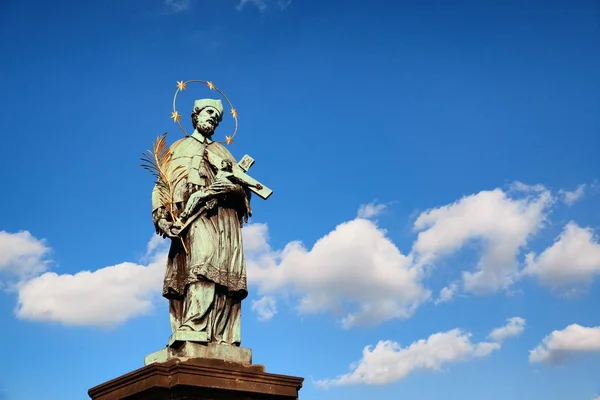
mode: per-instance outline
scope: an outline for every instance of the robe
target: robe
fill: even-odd
[[[171,174],[178,167],[185,169],[185,176],[174,188],[174,201],[177,214],[182,212],[190,195],[198,190],[207,190],[214,195],[217,204],[196,218],[181,235],[187,249],[187,255],[178,237],[171,240],[163,289],[163,296],[169,299],[172,330],[196,331],[205,336],[204,341],[240,345],[241,302],[247,295],[247,281],[242,242],[242,220],[248,213],[249,191],[237,183],[225,184],[215,181],[219,166],[210,162],[212,155],[235,162],[235,158],[222,144],[205,139],[198,131],[191,136],[177,141],[170,148],[172,153]],[[166,215],[155,186],[152,198],[153,218],[155,225],[160,217]]]

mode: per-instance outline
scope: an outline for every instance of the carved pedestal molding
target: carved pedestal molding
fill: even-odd
[[[263,365],[246,365],[213,359],[195,359],[186,361],[172,360],[165,363],[154,363],[97,386],[88,391],[89,396],[94,400],[229,400],[297,400],[299,391],[302,386],[303,378],[265,373]]]

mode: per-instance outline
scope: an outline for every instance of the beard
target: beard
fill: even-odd
[[[198,121],[197,126],[196,124],[196,129],[205,136],[209,137],[213,135],[216,127],[209,121],[206,120],[202,121]]]

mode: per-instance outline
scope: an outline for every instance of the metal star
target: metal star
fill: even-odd
[[[169,118],[172,118],[175,122],[179,122],[181,117],[181,116],[177,111],[173,111],[171,117]]]
[[[231,110],[231,114],[232,114],[234,118],[237,118],[238,116],[237,112],[233,107]]]
[[[214,84],[210,81],[207,81],[207,87],[208,85],[209,89],[214,90],[215,88]]]
[[[178,90],[185,90],[186,88],[186,83],[183,81],[177,81],[177,84]]]
[[[233,137],[229,136],[226,136],[225,140],[228,145],[231,145],[233,141]]]

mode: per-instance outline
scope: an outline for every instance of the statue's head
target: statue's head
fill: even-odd
[[[233,165],[233,164],[230,160],[224,159],[223,159],[221,163],[221,170],[231,172]]]
[[[194,109],[191,115],[194,128],[205,137],[211,137],[219,124],[222,120],[223,110],[223,106],[221,100],[209,99],[203,99],[194,101]]]

